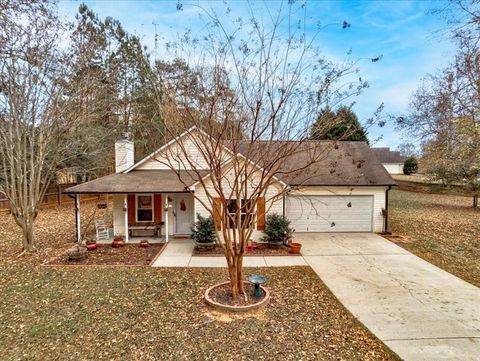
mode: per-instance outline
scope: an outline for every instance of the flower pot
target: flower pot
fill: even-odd
[[[146,248],[150,246],[150,242],[149,244],[148,240],[141,240],[139,243],[139,247],[144,248]]]
[[[88,251],[91,251],[97,249],[97,245],[96,241],[88,241],[90,242],[86,242],[86,247]]]
[[[302,246],[300,243],[291,243],[290,246],[290,253],[295,254],[299,254]]]
[[[119,248],[124,246],[125,244],[125,242],[123,240],[115,239],[112,242],[112,247],[115,248]]]
[[[83,246],[77,247],[78,246],[74,246],[67,251],[69,261],[79,261],[83,260],[87,258],[87,248]]]
[[[202,252],[203,251],[210,251],[214,249],[215,247],[215,243],[213,242],[204,243],[202,242],[195,242],[196,246],[198,251]]]
[[[283,242],[282,241],[278,242],[273,242],[269,241],[268,244],[269,248],[276,249],[280,248],[283,244]]]

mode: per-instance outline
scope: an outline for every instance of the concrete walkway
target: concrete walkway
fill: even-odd
[[[404,360],[480,360],[480,289],[434,266],[375,234],[296,234],[303,244],[302,253],[306,261],[341,302],[369,329]]]
[[[169,242],[163,252],[153,263],[152,267],[226,267],[226,261],[224,257],[192,256],[194,245],[190,239],[174,239]],[[244,258],[244,267],[264,267],[287,266],[307,266],[306,262],[302,256],[248,256]]]
[[[244,257],[245,267],[310,265],[345,307],[380,339],[402,358],[406,360],[480,360],[480,289],[428,263],[376,234],[296,234],[297,239],[303,244],[302,256],[268,257]],[[191,240],[172,240],[154,263],[153,267],[226,267],[223,257],[192,257],[193,245]]]

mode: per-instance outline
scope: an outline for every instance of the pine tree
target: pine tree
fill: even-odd
[[[367,134],[360,123],[355,113],[348,107],[343,106],[334,111],[329,108],[329,107],[322,109],[316,121],[313,125],[310,133],[313,140],[330,140],[353,141],[364,141],[368,143],[368,139]]]

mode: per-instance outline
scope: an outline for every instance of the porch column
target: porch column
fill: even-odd
[[[108,230],[109,220],[109,209],[108,205],[109,203],[109,199],[108,194],[105,194],[105,199],[106,207],[105,222]]]
[[[124,218],[125,226],[125,238],[126,242],[129,242],[129,238],[128,221],[128,196],[126,193],[124,196],[124,210],[125,208],[124,214],[125,220]]]
[[[165,235],[166,243],[170,242],[169,241],[169,227],[168,229],[169,221],[169,215],[168,200],[168,196],[166,193],[164,197],[165,199],[165,208],[164,206],[165,214]]]
[[[81,241],[81,227],[80,208],[80,197],[77,193],[75,196],[75,206],[76,226],[76,239],[77,243],[80,243]]]

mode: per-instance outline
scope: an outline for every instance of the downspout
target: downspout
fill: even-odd
[[[386,189],[385,200],[385,208],[386,212],[385,219],[385,230],[384,228],[385,233],[392,233],[388,231],[388,214],[389,192],[392,188],[392,186],[388,186],[387,191]]]

